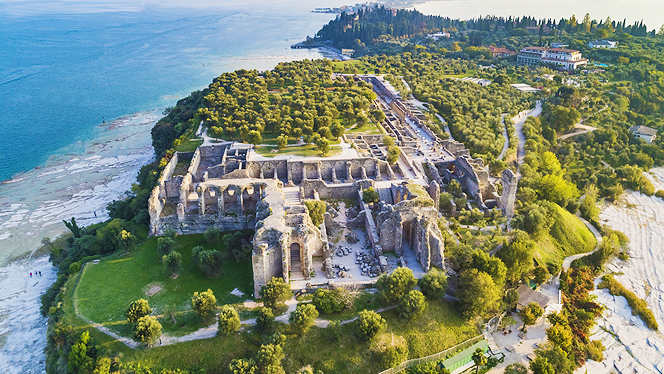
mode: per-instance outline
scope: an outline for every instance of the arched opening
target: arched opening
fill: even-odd
[[[301,268],[300,245],[299,243],[292,243],[290,246],[290,260],[291,279],[296,278],[301,278],[303,274],[302,273]]]

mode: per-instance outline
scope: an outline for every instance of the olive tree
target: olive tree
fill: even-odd
[[[293,295],[289,286],[282,278],[274,277],[264,286],[259,291],[260,296],[264,301],[264,305],[267,307],[274,308],[278,302],[287,300]]]
[[[132,302],[127,309],[124,314],[127,319],[130,323],[134,323],[140,318],[147,315],[151,314],[152,310],[149,306],[149,302],[146,300],[141,298]]]
[[[317,311],[315,306],[309,303],[310,304],[301,304],[297,305],[296,309],[290,314],[289,321],[291,326],[297,333],[301,334],[305,333],[308,329],[314,325],[314,321],[319,315],[318,311]]]
[[[216,308],[216,298],[214,295],[212,290],[208,289],[207,291],[199,292],[195,292],[191,299],[192,307],[193,311],[201,317],[199,318],[206,319],[213,315]]]
[[[218,320],[219,332],[225,335],[229,335],[239,330],[241,325],[239,315],[236,309],[229,305],[222,305]]]
[[[146,344],[151,345],[161,336],[162,325],[160,324],[155,316],[143,316],[137,320],[136,324],[134,328],[134,335],[137,339]]]
[[[387,323],[379,314],[373,311],[364,310],[359,313],[355,326],[355,330],[360,339],[367,341],[370,340],[378,334],[382,330],[386,327]]]

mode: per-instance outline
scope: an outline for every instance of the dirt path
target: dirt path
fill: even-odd
[[[538,117],[542,112],[542,105],[540,101],[538,101],[535,108],[529,111],[525,111],[520,113],[511,120],[513,120],[518,139],[517,154],[518,165],[520,166],[523,162],[523,158],[525,157],[525,136],[522,130],[523,125],[528,117],[533,116]]]
[[[573,128],[577,129],[575,132],[558,136],[558,140],[563,140],[579,135],[594,131],[598,128],[595,127],[586,125],[583,125],[583,121],[581,121],[573,126],[575,127]]]
[[[599,245],[602,241],[602,236],[600,232],[589,222],[581,217],[578,217],[588,228],[594,235],[597,241],[597,245],[593,251],[588,252],[567,257],[563,261],[562,269],[565,270],[569,268],[574,260],[584,257],[590,254],[595,252],[599,247]]]

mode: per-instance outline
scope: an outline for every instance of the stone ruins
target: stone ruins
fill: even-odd
[[[459,181],[468,197],[484,209],[495,206],[499,200],[501,208],[508,209],[516,188],[510,186],[508,197],[500,198],[481,160],[472,160],[462,144],[449,140],[440,140],[423,123],[427,120],[418,109],[401,101],[390,86],[377,76],[352,77],[369,81],[379,96],[373,106],[385,112],[387,119],[380,127],[404,149],[396,164],[388,165],[382,135],[348,134],[344,136],[345,144],[353,144],[341,157],[263,157],[245,144],[207,141],[194,152],[176,152],[166,167],[149,200],[150,235],[162,235],[166,229],[173,229],[179,234],[202,233],[212,226],[224,231],[248,229],[254,230],[252,257],[255,295],[273,277],[282,277],[287,281],[299,279],[312,283],[350,274],[348,266],[338,264],[339,258],[351,253],[350,245],[335,244],[342,232],[348,237],[358,236],[352,230],[362,228],[366,234],[362,241],[364,252],[357,251],[357,263],[362,267],[362,274],[357,273],[356,282],[361,276],[369,279],[389,270],[390,266],[415,265],[407,261],[408,256],[414,256],[414,262],[425,272],[432,266],[444,268],[444,241],[438,225],[438,209],[440,189],[454,179]],[[328,206],[324,222],[317,226],[312,222],[305,204],[307,200],[359,201],[359,208],[340,217],[338,212]],[[362,201],[362,192],[372,186],[380,197],[378,202],[367,204]],[[503,183],[511,186],[515,178],[506,172],[502,177]]]

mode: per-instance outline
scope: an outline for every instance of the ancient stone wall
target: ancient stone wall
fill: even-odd
[[[320,180],[304,180],[300,186],[306,198],[313,198],[314,192],[317,191],[321,199],[355,199],[357,196],[358,186],[357,182],[353,183],[333,184],[328,184],[327,182]]]
[[[509,169],[505,169],[502,173],[502,182],[503,188],[502,195],[498,202],[498,207],[503,210],[505,216],[509,219],[513,217],[514,215],[516,197],[518,180],[515,174]]]
[[[252,264],[254,283],[254,298],[260,298],[259,293],[260,289],[265,285],[274,277],[284,277],[288,282],[288,271],[283,270],[288,268],[284,263],[284,259],[289,257],[288,249],[285,243],[285,238],[283,238],[283,233],[275,229],[268,229],[261,227],[257,229],[253,240],[254,246],[252,253]]]
[[[178,162],[179,154],[179,152],[175,152],[167,164],[162,172],[162,176],[161,176],[160,180],[165,180],[163,181],[170,179],[173,173]]]
[[[180,188],[182,183],[184,179],[184,176],[175,176],[171,178],[164,181],[165,197],[169,199],[180,199]]]

